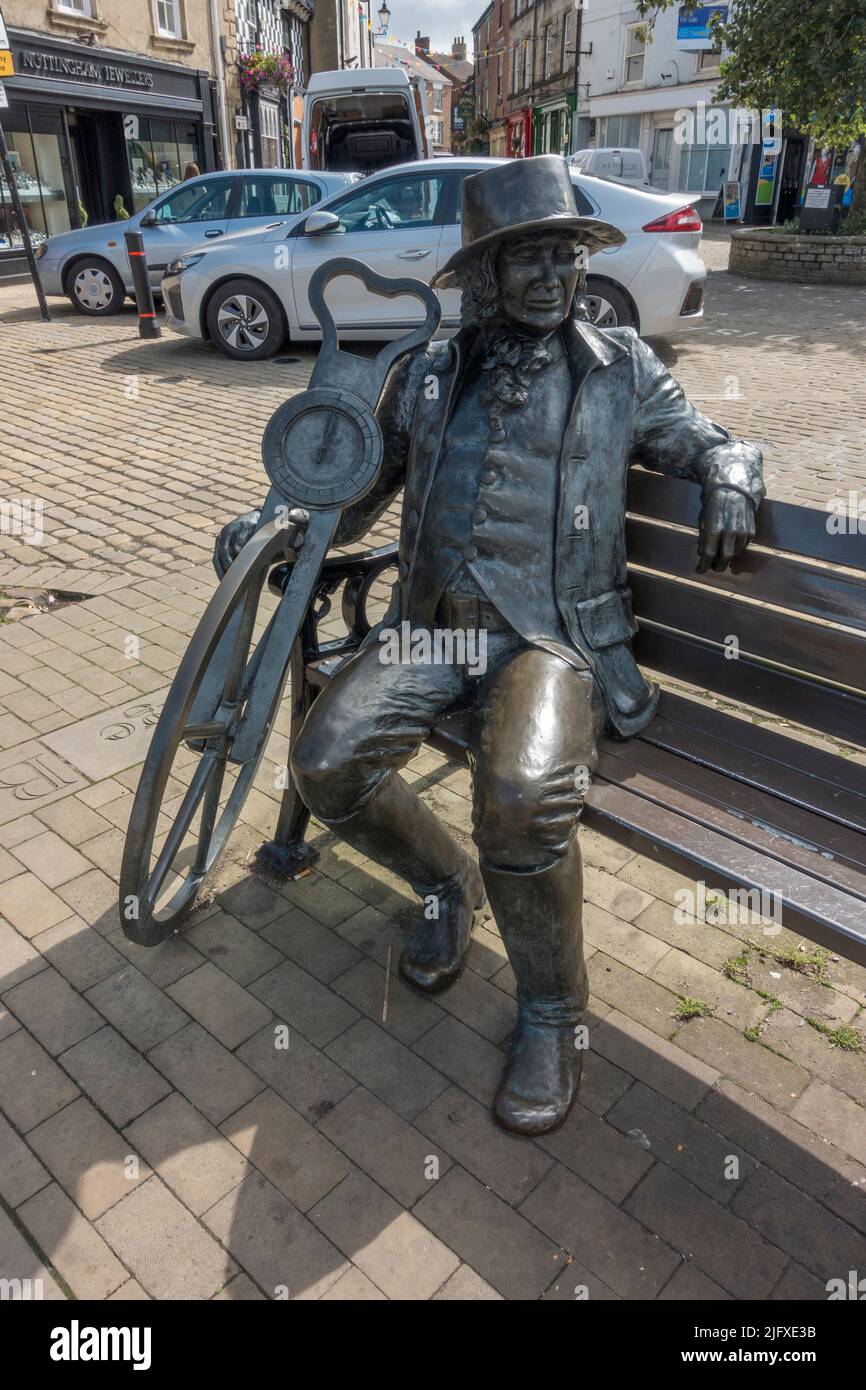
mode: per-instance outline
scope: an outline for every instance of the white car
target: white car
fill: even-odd
[[[168,326],[181,334],[213,341],[226,355],[245,361],[276,353],[287,338],[295,342],[316,341],[321,335],[308,301],[310,276],[322,262],[341,255],[359,259],[384,276],[430,279],[460,245],[461,182],[469,174],[501,161],[479,158],[429,159],[391,168],[323,201],[314,212],[263,232],[224,237],[218,245],[200,246],[171,265],[162,283]],[[599,327],[634,326],[643,336],[668,335],[701,318],[706,269],[698,254],[702,223],[696,211],[676,195],[659,195],[572,172],[579,213],[609,221],[627,234],[625,245],[594,254],[589,261],[588,291],[591,318]],[[332,282],[327,297],[343,340],[388,339],[408,330],[424,317],[420,301],[404,296],[388,299],[370,295],[357,279],[345,276]],[[443,311],[441,333],[447,335],[459,326],[460,291],[440,291]]]

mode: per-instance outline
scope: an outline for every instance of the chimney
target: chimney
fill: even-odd
[[[425,56],[429,55],[430,47],[430,40],[429,36],[422,36],[419,29],[416,34],[414,45],[416,55],[421,56]]]
[[[467,53],[467,45],[464,37],[461,36],[454,39],[452,45],[451,56],[454,60],[461,61],[465,61]]]

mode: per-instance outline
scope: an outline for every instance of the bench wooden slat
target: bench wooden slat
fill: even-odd
[[[861,964],[866,965],[866,906],[863,901],[716,831],[697,824],[660,805],[601,779],[590,788],[583,817],[588,826],[694,880],[696,867],[710,887],[758,887],[777,895],[782,905],[783,924]]]
[[[866,902],[866,837],[766,793],[637,739],[628,744],[606,741],[601,745],[599,771],[606,780],[661,802],[684,815],[793,864],[823,880],[835,883]]]
[[[839,534],[828,531],[829,514],[825,511],[765,499],[758,512],[756,542],[770,549],[826,561],[851,569],[866,570],[866,537],[855,532]],[[629,511],[651,518],[693,527],[697,526],[701,503],[700,486],[686,480],[671,478],[638,468],[629,471],[627,503]]]
[[[752,547],[734,562],[731,569],[718,573],[713,570],[699,576],[695,570],[697,559],[697,538],[643,518],[632,517],[627,521],[626,536],[630,568],[635,565],[699,583],[706,588],[771,603],[788,610],[866,630],[866,577],[846,576]]]
[[[734,661],[726,660],[720,648],[693,637],[686,637],[645,622],[635,639],[634,650],[639,663],[652,671],[676,677],[688,683],[772,712],[855,745],[862,744],[866,725],[866,699],[819,683],[791,676],[747,657]]]

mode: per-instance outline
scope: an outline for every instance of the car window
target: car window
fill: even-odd
[[[582,191],[576,186],[572,180],[578,213],[582,216],[596,216],[596,211]],[[457,189],[455,219],[458,225],[461,219],[462,185],[464,178],[478,171],[468,170],[458,170],[459,180]]]
[[[308,181],[290,177],[257,176],[242,178],[240,205],[235,216],[240,217],[276,216],[281,217],[304,212],[320,200],[321,195],[317,186]]]
[[[614,151],[599,155],[595,163],[593,172],[611,177],[621,177],[623,172],[623,161],[620,153]]]
[[[184,223],[213,220],[224,218],[233,180],[226,179],[193,183],[182,186],[155,209],[155,220],[160,223]]]
[[[366,186],[338,203],[333,204],[327,209],[339,217],[342,230],[348,233],[367,230],[398,230],[402,228],[416,228],[434,225],[442,209],[446,180],[444,175],[421,176],[407,175]]]

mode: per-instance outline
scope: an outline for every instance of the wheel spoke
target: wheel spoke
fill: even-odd
[[[168,834],[155,866],[148,879],[146,903],[141,906],[146,909],[148,915],[152,911],[159,891],[182,843],[200,801],[213,774],[221,764],[219,750],[212,748],[203,754],[178,812],[177,818]]]
[[[208,866],[208,853],[211,844],[216,817],[219,807],[219,799],[223,783],[226,764],[226,758],[223,754],[216,768],[216,774],[208,779],[202,804],[202,808],[195,859],[190,872],[193,877],[203,876]]]

